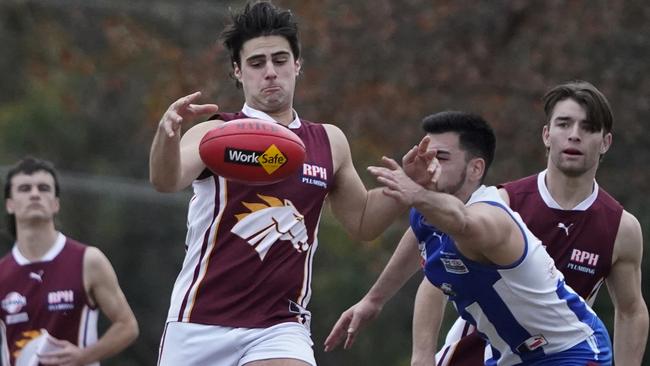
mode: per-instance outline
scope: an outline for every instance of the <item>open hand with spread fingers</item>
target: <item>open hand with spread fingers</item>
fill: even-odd
[[[436,186],[440,175],[439,162],[436,157],[438,151],[429,147],[430,141],[430,137],[426,134],[419,144],[410,149],[402,158],[402,166],[405,173],[409,177],[415,182],[428,189],[432,190],[436,190]]]
[[[411,206],[417,197],[425,190],[436,190],[436,185],[441,171],[440,166],[437,160],[434,156],[428,164],[425,169],[419,168],[420,172],[416,173],[418,180],[424,183],[424,185],[415,182],[395,160],[387,157],[382,157],[383,167],[372,166],[368,167],[368,171],[375,176],[378,182],[385,186],[383,192],[387,195],[393,197],[403,204]]]
[[[200,116],[211,115],[218,111],[218,106],[215,104],[194,104],[194,102],[200,98],[202,92],[198,91],[194,93],[181,98],[172,103],[162,117],[159,124],[159,128],[163,129],[166,135],[171,138],[172,137],[180,135],[182,123],[188,120],[192,120]]]

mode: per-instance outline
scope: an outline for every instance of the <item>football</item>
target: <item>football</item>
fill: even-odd
[[[254,185],[272,184],[281,181],[294,174],[302,165],[305,159],[306,152],[304,142],[288,128],[280,124],[257,119],[246,118],[226,122],[207,132],[202,139],[199,145],[199,154],[205,165],[214,173],[227,179]]]

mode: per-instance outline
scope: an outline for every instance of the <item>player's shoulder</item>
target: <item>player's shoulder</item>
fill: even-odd
[[[527,176],[517,179],[498,184],[497,183],[497,188],[504,189],[509,192],[511,191],[526,190],[533,190],[533,191],[537,190],[537,181],[539,173]]]
[[[626,210],[623,210],[621,217],[621,220],[619,228],[619,236],[622,232],[624,234],[629,233],[633,235],[640,235],[641,231],[641,226],[639,221],[633,214]]]
[[[89,245],[76,239],[70,237],[66,235],[65,238],[65,250],[69,252],[71,252],[84,253],[89,246]]]
[[[598,186],[598,195],[597,199],[599,203],[613,210],[620,211],[624,211],[621,203],[620,203],[610,194],[602,187]]]
[[[341,147],[348,146],[348,142],[347,138],[342,130],[337,126],[332,124],[326,123],[320,124],[325,130],[330,141],[330,145],[335,149],[337,149],[337,147]]]
[[[643,250],[643,242],[642,231],[640,223],[636,217],[628,211],[624,210],[621,216],[620,224],[617,233],[614,248],[614,258],[626,258],[632,261],[639,261]]]

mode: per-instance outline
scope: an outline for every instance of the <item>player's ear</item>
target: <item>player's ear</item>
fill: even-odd
[[[233,62],[233,74],[238,81],[241,81],[241,74],[242,76],[241,70],[237,63],[235,62]]]
[[[60,201],[58,197],[54,199],[54,211],[53,209],[54,214],[58,214],[58,213],[60,209]]]
[[[549,126],[550,125],[546,124],[543,126],[542,135],[543,143],[547,149],[550,148],[549,135]]]
[[[5,206],[6,210],[9,215],[13,215],[15,210],[14,208],[13,201],[11,198],[7,198],[5,201]]]
[[[299,59],[295,61],[295,68],[296,76],[299,76],[301,71],[302,63],[300,59]]]
[[[613,136],[612,135],[611,133],[606,133],[603,138],[602,143],[601,141],[600,153],[601,155],[606,153],[609,149],[611,145]]]
[[[483,177],[485,170],[485,160],[482,158],[475,158],[471,160],[470,161],[468,165],[468,173],[472,179],[472,180],[477,181],[481,181]]]

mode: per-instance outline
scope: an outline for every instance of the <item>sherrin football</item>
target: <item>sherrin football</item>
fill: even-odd
[[[199,145],[199,153],[203,162],[213,173],[228,179],[253,185],[274,184],[294,174],[303,164],[306,153],[305,146],[302,140],[288,128],[280,124],[257,119],[246,118],[226,122],[207,132],[202,139]]]

